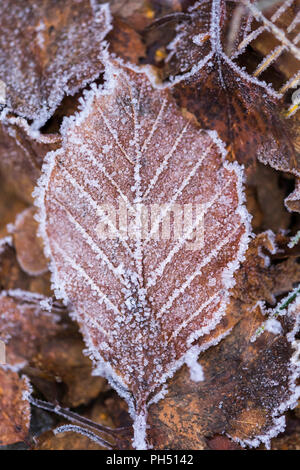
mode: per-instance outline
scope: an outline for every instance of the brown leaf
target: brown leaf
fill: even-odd
[[[298,178],[296,178],[295,183],[295,188],[293,192],[285,199],[285,203],[288,209],[292,211],[300,212],[300,179]]]
[[[171,78],[173,94],[180,105],[195,115],[202,128],[216,129],[227,145],[231,158],[238,161],[251,169],[255,164],[257,158],[262,162],[282,171],[288,171],[298,175],[300,171],[300,163],[294,148],[292,131],[287,120],[282,117],[280,111],[282,104],[281,97],[261,80],[252,76],[240,67],[239,63],[224,52],[226,34],[233,7],[233,2],[213,0],[199,4],[190,14],[190,18],[183,22],[177,36],[170,45],[170,53],[167,64],[171,63],[170,73],[177,76]]]
[[[2,291],[0,297],[0,336],[2,340],[6,342],[7,363],[16,367],[22,366],[33,357],[40,349],[45,341],[49,341],[49,338],[54,337],[61,328],[57,323],[58,317],[45,311],[43,312],[39,304],[44,297],[23,291],[17,290],[8,292]]]
[[[17,216],[15,224],[13,236],[18,262],[23,270],[30,275],[40,275],[47,271],[48,267],[48,264],[43,252],[43,247],[41,239],[37,236],[38,224],[34,218],[36,211],[33,207],[30,207]]]
[[[9,445],[24,440],[28,434],[30,421],[30,406],[24,394],[29,392],[28,383],[24,378],[20,379],[16,373],[9,370],[5,370],[0,367],[0,445]]]
[[[127,399],[133,403],[141,420],[145,419],[146,407],[151,395],[159,390],[166,378],[187,361],[192,364],[200,350],[191,348],[194,340],[214,328],[224,313],[232,280],[231,276],[247,246],[248,215],[241,205],[241,185],[239,167],[226,163],[214,134],[201,131],[178,111],[168,92],[153,89],[145,74],[110,64],[108,68],[106,89],[91,90],[81,115],[67,125],[64,149],[49,155],[37,193],[43,234],[54,263],[56,287],[72,301],[88,347],[99,368],[99,373],[114,377],[113,382],[120,393],[127,388]],[[185,211],[185,232],[167,220],[175,203],[183,211],[196,204],[200,212],[189,219]],[[127,229],[116,225],[112,218],[120,203],[119,216],[128,214],[131,226]],[[174,236],[159,237],[158,229],[161,222],[172,224]],[[152,207],[151,229],[141,222],[142,203],[147,210]],[[143,445],[144,428],[136,428],[139,444]],[[200,233],[202,218],[205,231],[203,243]],[[106,372],[101,366],[103,358],[106,362]],[[181,212],[176,222],[182,225]],[[153,211],[161,206],[161,213]],[[193,237],[194,245],[189,242]]]
[[[180,449],[201,449],[205,440],[216,434],[226,434],[235,440],[244,444],[257,445],[262,441],[268,445],[270,438],[284,429],[284,419],[281,414],[294,403],[297,393],[294,382],[295,365],[288,367],[295,352],[292,343],[292,337],[288,335],[299,318],[299,306],[296,310],[282,317],[283,333],[276,335],[267,331],[253,342],[249,341],[264,318],[259,309],[248,311],[234,328],[231,334],[217,346],[206,351],[201,357],[200,362],[204,370],[205,380],[197,385],[190,380],[187,370],[180,370],[169,383],[169,392],[165,399],[151,406],[149,412],[151,442],[155,449],[173,448]]]
[[[102,41],[110,29],[110,17],[108,7],[86,0],[80,0],[75,2],[71,0],[54,2],[47,0],[39,1],[29,0],[25,7],[17,1],[4,0],[2,4],[0,47],[1,80],[5,81],[7,102],[8,106],[16,113],[34,121],[34,127],[41,127],[50,117],[66,94],[73,95],[87,83],[95,79],[104,68],[98,58],[102,45]]]
[[[280,263],[272,264],[271,257],[277,252],[276,239],[274,233],[268,231],[258,235],[250,244],[246,254],[246,258],[235,275],[236,283],[232,291],[232,296],[236,299],[245,303],[246,307],[255,304],[258,300],[263,300],[271,304],[275,304],[275,297],[289,292],[293,289],[295,284],[300,282],[300,267],[295,258],[287,258]]]
[[[282,230],[289,230],[291,222],[291,215],[285,206],[286,200],[286,195],[290,190],[292,176],[281,173],[270,167],[257,162],[256,168],[252,169],[251,176],[248,175],[246,186],[247,202],[247,208],[253,217],[252,221],[253,231],[259,233],[265,230],[272,230],[276,233]]]
[[[105,378],[92,376],[92,365],[90,359],[83,355],[84,344],[79,336],[73,331],[65,331],[64,333],[48,339],[42,343],[40,347],[31,358],[31,366],[37,370],[33,369],[31,375],[34,383],[41,390],[48,400],[59,399],[62,406],[75,407],[88,403],[99,395],[100,392],[104,392],[110,389]],[[56,392],[61,396],[53,397],[53,389],[50,383],[57,383],[64,387]]]
[[[34,450],[94,450],[102,450],[98,443],[93,442],[90,438],[86,437],[75,432],[67,432],[56,435],[51,431],[47,431],[38,437],[37,443]]]
[[[108,35],[107,39],[110,45],[110,51],[123,59],[123,60],[138,64],[140,59],[144,57],[146,53],[145,46],[142,41],[141,36],[132,28],[120,19],[115,18],[113,22],[113,27],[112,31]]]
[[[51,296],[52,294],[50,287],[49,271],[46,273],[38,277],[32,277],[26,274],[21,268],[17,260],[12,238],[10,236],[0,240],[0,289],[2,290],[19,289],[34,292],[46,296]]]
[[[283,435],[281,435],[277,438],[273,439],[271,447],[272,450],[300,450],[300,425],[299,420],[297,421],[292,419],[287,418],[287,428]]]
[[[45,154],[49,151],[59,147],[55,144],[41,144],[28,137],[22,129],[2,123],[0,125],[0,168],[2,176],[6,183],[10,187],[10,191],[15,193],[20,199],[26,203],[32,204],[32,192],[40,175],[40,170]]]
[[[16,291],[2,292],[0,298],[0,337],[6,344],[7,363],[22,370],[25,366],[26,373],[41,392],[50,400],[55,400],[59,399],[62,405],[75,407],[87,403],[96,397],[102,391],[107,390],[107,384],[104,378],[91,376],[92,370],[90,358],[83,355],[84,345],[76,329],[66,321],[64,309],[53,306],[51,313],[42,309],[39,302],[45,299],[41,296],[23,291]],[[55,384],[60,384],[60,390],[55,389]]]
[[[158,0],[127,0],[125,3],[124,0],[110,0],[109,3],[111,12],[114,17],[120,18],[136,31],[142,31],[151,24],[154,19],[158,19],[172,13],[181,11],[185,0],[166,0],[162,1]]]
[[[21,212],[25,209],[27,205],[12,191],[10,186],[5,180],[2,174],[0,172],[0,240],[8,235],[7,224],[13,223],[17,214]]]
[[[103,400],[96,401],[89,409],[85,411],[84,416],[93,422],[112,429],[116,427],[120,427],[127,426],[132,423],[128,419],[128,411],[125,406],[125,402],[117,396],[113,396],[115,397],[107,399],[103,404]],[[35,450],[72,450],[76,449],[89,450],[100,450],[102,447],[95,443],[90,439],[74,432],[67,432],[55,435],[50,431],[39,436]],[[131,448],[130,443],[125,440],[124,445],[126,442],[126,449]],[[105,439],[110,441],[110,437],[105,435]],[[64,421],[62,424],[70,424]]]

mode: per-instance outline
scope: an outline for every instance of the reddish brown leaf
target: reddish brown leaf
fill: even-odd
[[[48,267],[46,258],[44,256],[42,243],[41,239],[37,236],[38,225],[34,217],[36,212],[34,208],[28,208],[17,216],[15,224],[13,238],[14,236],[14,243],[16,250],[18,261],[22,269],[30,275],[39,275],[47,271]]]
[[[71,1],[59,0],[54,2],[47,0],[37,2],[33,0],[27,1],[26,6],[17,1],[4,0],[2,4],[0,47],[0,79],[6,83],[7,104],[15,112],[34,121],[35,128],[42,126],[53,113],[65,94],[74,94],[87,83],[95,79],[104,68],[98,58],[102,46],[102,42],[110,28],[110,16],[108,7],[87,0]]]
[[[112,31],[108,35],[107,39],[110,45],[110,51],[123,59],[123,60],[138,64],[140,59],[144,57],[146,52],[145,50],[145,46],[142,41],[141,36],[132,28],[120,19],[116,18],[113,22],[113,27]]]
[[[26,398],[26,393],[29,393],[28,383],[24,378],[20,379],[16,373],[9,370],[5,370],[0,367],[0,445],[9,445],[24,440],[28,434],[30,421],[30,406]]]
[[[300,267],[295,258],[291,257],[284,260],[280,263],[272,264],[271,258],[278,252],[275,235],[271,231],[267,231],[258,235],[250,244],[246,254],[246,258],[239,269],[236,274],[236,284],[232,291],[232,296],[236,299],[242,302],[247,306],[252,305],[259,301],[263,300],[271,304],[275,304],[275,297],[292,291],[294,285],[300,282]],[[283,253],[283,245],[279,250]]]
[[[10,191],[15,193],[20,199],[26,203],[32,203],[32,192],[40,175],[40,170],[44,156],[49,151],[59,147],[55,144],[42,144],[36,142],[25,134],[24,130],[1,122],[0,127],[0,169],[6,184],[10,186]]]
[[[187,370],[180,370],[169,383],[169,393],[164,399],[150,408],[149,415],[151,442],[154,448],[197,449],[203,447],[203,442],[216,434],[226,434],[243,444],[256,445],[263,442],[269,445],[270,438],[284,430],[285,421],[281,414],[290,406],[295,406],[299,390],[295,388],[295,380],[300,368],[295,363],[294,335],[299,326],[299,306],[295,305],[280,320],[283,330],[281,334],[276,334],[266,331],[252,343],[251,339],[257,328],[265,320],[259,308],[244,315],[228,337],[217,346],[208,350],[202,355],[200,361],[205,371],[205,381],[198,384],[190,381]]]
[[[32,294],[32,293],[19,290],[6,292],[2,291],[0,297],[0,338],[6,343],[7,363],[17,368],[22,368],[25,364],[41,347],[45,341],[57,334],[61,327],[57,323],[59,318],[52,314],[46,311],[42,311],[38,301],[44,300],[42,296]]]
[[[98,373],[107,375],[119,391],[135,408],[138,418],[135,424],[137,446],[142,446],[147,402],[170,375],[186,361],[197,370],[198,347],[192,348],[193,341],[214,328],[224,313],[233,274],[247,246],[248,233],[248,215],[242,206],[239,166],[226,163],[215,134],[201,131],[178,111],[168,92],[153,89],[145,74],[109,64],[106,87],[102,90],[94,88],[87,97],[81,114],[64,125],[65,139],[63,149],[48,156],[38,192],[42,233],[53,261],[53,280],[61,295],[70,299],[76,308],[76,315],[91,353],[98,367]],[[167,223],[171,208],[175,212],[175,201],[182,211],[197,205],[199,212],[189,219],[185,211],[185,231],[176,229],[175,222],[169,222],[174,234],[163,238],[155,235],[161,222]],[[119,208],[121,217],[124,205],[129,214],[131,229],[117,226],[112,213]],[[142,205],[153,210],[151,228],[142,225]],[[203,243],[200,233],[202,218],[205,232]],[[162,209],[156,215],[154,203]],[[107,224],[113,236],[105,232]],[[194,239],[193,248],[189,241]]]
[[[92,365],[90,359],[83,354],[84,344],[78,334],[70,328],[63,332],[61,328],[60,334],[51,337],[48,335],[47,339],[40,344],[40,346],[31,357],[30,366],[33,368],[29,374],[33,382],[48,400],[52,401],[58,398],[62,406],[75,407],[86,404],[97,397],[100,392],[104,392],[110,389],[105,379],[101,377],[94,377],[92,374]],[[60,385],[60,390],[55,390],[51,385],[56,384]],[[57,392],[57,396],[52,396]]]
[[[10,185],[8,185],[0,171],[0,240],[8,235],[7,224],[13,223],[17,214],[24,210],[26,208],[26,204],[12,191]]]
[[[16,369],[25,369],[26,373],[37,387],[49,401],[59,399],[62,405],[75,407],[87,403],[96,397],[102,391],[107,390],[107,384],[104,378],[91,376],[92,370],[90,358],[83,355],[84,344],[76,329],[65,318],[66,311],[58,306],[52,306],[52,312],[48,312],[42,309],[40,302],[47,300],[39,295],[19,290],[2,292],[0,298],[0,339],[6,343],[6,360],[8,364]],[[60,384],[60,390],[56,389],[55,384]]]
[[[300,164],[293,145],[293,136],[288,121],[281,116],[280,111],[282,105],[281,96],[259,79],[250,75],[232,58],[228,57],[224,51],[224,38],[228,29],[228,24],[234,3],[223,0],[214,0],[197,4],[197,8],[191,11],[189,19],[184,22],[175,39],[170,46],[171,51],[169,60],[174,62],[171,69],[173,74],[173,94],[180,105],[195,115],[202,128],[217,130],[220,136],[227,144],[231,157],[248,167],[254,167],[257,157],[262,163],[267,163],[279,170],[291,172],[298,176],[300,172]]]

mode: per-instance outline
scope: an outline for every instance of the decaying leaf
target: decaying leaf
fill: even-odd
[[[8,236],[0,240],[0,290],[13,290],[20,289],[24,291],[34,292],[47,297],[52,295],[50,283],[49,271],[38,277],[34,276],[30,276],[22,270],[18,262],[15,249],[13,245],[13,240],[11,236]]]
[[[236,283],[231,292],[233,298],[243,303],[247,306],[252,305],[259,301],[265,301],[274,306],[276,302],[276,296],[284,295],[293,290],[294,286],[300,282],[300,267],[296,257],[287,257],[280,263],[273,264],[271,260],[278,251],[284,258],[284,253],[283,249],[277,247],[275,234],[269,230],[260,234],[251,242],[247,251],[245,260],[235,275]]]
[[[182,370],[171,379],[168,385],[169,392],[165,399],[155,404],[149,409],[150,441],[154,448],[191,449],[208,448],[207,440],[217,434],[225,434],[243,445],[257,446],[261,442],[269,446],[271,438],[284,430],[285,424],[284,411],[297,403],[300,391],[295,382],[299,372],[299,348],[295,341],[295,334],[299,327],[299,303],[292,306],[280,319],[280,330],[270,328],[255,340],[255,331],[265,319],[259,307],[243,315],[230,334],[217,346],[203,353],[200,360],[206,379],[197,385],[189,379],[187,370]]]
[[[0,125],[0,170],[5,178],[6,184],[10,186],[10,191],[14,192],[21,200],[28,204],[32,203],[32,192],[40,175],[40,170],[45,154],[49,151],[59,147],[55,144],[50,144],[38,143],[25,134],[24,130],[16,126],[12,126],[2,122]]]
[[[230,156],[251,169],[258,158],[261,162],[269,164],[277,169],[299,175],[299,161],[293,145],[293,139],[288,120],[283,118],[280,111],[282,104],[281,95],[259,78],[252,76],[240,66],[233,56],[228,56],[225,52],[224,38],[232,12],[236,7],[236,3],[224,0],[212,0],[207,2],[197,2],[190,11],[190,18],[184,21],[177,35],[170,46],[170,53],[167,60],[173,63],[170,72],[177,76],[171,78],[173,94],[180,105],[195,115],[202,128],[216,129],[227,145]]]
[[[35,209],[31,207],[19,214],[16,219],[13,232],[14,242],[18,261],[23,270],[30,275],[40,275],[47,271],[48,267],[47,261],[44,256],[41,238],[37,237],[38,224],[34,217],[35,215]]]
[[[30,416],[30,405],[26,398],[26,395],[29,391],[28,381],[24,378],[20,379],[18,375],[14,372],[9,370],[5,370],[0,366],[0,445],[6,445],[16,443],[25,439],[29,430]]]
[[[35,209],[31,207],[17,215],[13,231],[14,244],[16,249],[17,259],[22,269],[30,275],[39,275],[45,273],[48,268],[48,264],[43,252],[42,241],[37,235],[38,224],[34,217],[35,215]]]
[[[31,0],[26,2],[26,9],[23,3],[16,1],[4,0],[2,4],[0,46],[0,78],[6,85],[6,103],[16,113],[34,121],[34,126],[39,129],[53,113],[61,101],[64,95],[73,95],[87,83],[95,79],[104,69],[98,57],[101,50],[103,40],[110,29],[110,15],[107,5],[99,5],[97,1],[80,0],[75,2],[71,0],[67,2],[59,0],[55,2],[45,0],[38,2]]]
[[[147,402],[158,392],[168,376],[172,375],[185,361],[189,363],[196,378],[199,348],[192,346],[195,340],[215,327],[225,312],[229,289],[233,283],[232,274],[237,267],[247,246],[250,219],[242,203],[241,171],[237,164],[225,163],[223,149],[215,134],[199,130],[193,123],[182,116],[167,91],[153,89],[145,74],[110,63],[104,88],[95,88],[87,95],[81,113],[64,124],[64,144],[62,149],[48,155],[39,188],[36,192],[40,213],[41,229],[46,245],[46,253],[52,257],[53,282],[57,294],[72,301],[86,342],[100,374],[108,376],[114,386],[128,401],[135,419],[135,446],[144,447]]]
[[[62,406],[75,407],[86,404],[97,397],[101,392],[105,392],[110,389],[106,380],[102,377],[96,377],[92,375],[92,364],[89,358],[83,354],[84,344],[81,337],[70,328],[65,328],[65,333],[60,330],[60,334],[51,337],[48,335],[47,340],[42,343],[39,348],[31,358],[30,364],[32,367],[30,377],[48,400],[59,399]],[[54,388],[52,384],[58,384],[58,389]]]
[[[2,291],[0,295],[0,339],[6,343],[6,362],[16,370],[21,369],[26,363],[42,346],[45,340],[56,335],[60,328],[57,322],[59,318],[51,313],[41,310],[40,301],[45,300],[42,296],[19,290],[13,291]]]
[[[33,384],[37,384],[39,389],[47,399],[54,400],[59,399],[64,406],[77,406],[88,403],[102,391],[108,389],[105,379],[91,376],[92,366],[90,359],[82,354],[84,345],[80,336],[72,325],[66,321],[64,308],[53,305],[50,312],[46,310],[50,300],[40,295],[20,290],[11,290],[7,292],[2,290],[0,297],[0,338],[6,345],[6,364],[14,370],[25,370]],[[60,384],[60,390],[56,389],[55,384]]]
[[[123,60],[138,64],[140,59],[145,56],[145,47],[139,34],[132,28],[120,19],[116,18],[113,23],[113,27],[112,31],[108,34],[107,39],[110,45],[110,51],[123,59]]]
[[[3,176],[0,171],[0,240],[8,236],[7,224],[13,223],[15,218],[19,212],[22,212],[26,208],[26,204],[12,191],[10,186],[5,180]]]
[[[6,343],[6,364],[0,366],[0,444],[8,445],[24,440],[22,447],[47,450],[152,448],[157,449],[240,449],[244,446],[264,446],[287,425],[284,435],[271,443],[274,449],[298,448],[299,408],[293,409],[299,396],[299,342],[300,218],[293,211],[300,211],[299,123],[300,107],[299,79],[300,61],[300,0],[255,2],[251,0],[82,0],[29,0],[25,2],[3,0],[0,45],[0,340]],[[34,217],[32,190],[40,178],[35,194],[46,255],[51,260],[52,288]],[[241,163],[245,165],[245,210]],[[29,432],[29,400],[33,408]],[[249,211],[253,215],[251,236]]]

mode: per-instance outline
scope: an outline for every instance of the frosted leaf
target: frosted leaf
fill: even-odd
[[[287,171],[300,176],[300,162],[293,145],[296,131],[285,121],[279,111],[282,95],[274,90],[271,85],[260,79],[259,74],[253,76],[240,66],[238,61],[226,53],[226,39],[230,26],[229,21],[236,7],[236,3],[223,0],[212,0],[207,2],[197,2],[190,12],[190,18],[178,26],[178,34],[169,46],[170,53],[167,59],[165,74],[169,79],[169,85],[179,105],[194,114],[202,128],[215,129],[229,148],[232,158],[249,168],[248,175],[258,160],[282,171]],[[242,14],[240,29],[245,27]],[[245,6],[245,18],[249,16],[249,12]],[[274,59],[269,58],[269,64]]]
[[[177,448],[192,449],[206,448],[206,437],[223,433],[244,446],[256,447],[262,443],[269,447],[270,440],[285,429],[285,419],[284,414],[287,410],[296,406],[300,395],[300,388],[297,383],[299,377],[300,365],[299,356],[300,350],[296,335],[299,333],[300,315],[298,298],[278,320],[280,331],[266,331],[253,342],[249,339],[265,318],[259,305],[255,310],[245,308],[229,335],[213,348],[201,354],[201,364],[204,370],[205,380],[197,383],[190,380],[189,371],[185,369],[171,379],[168,384],[170,392],[163,400],[151,406],[148,417],[149,429],[148,438],[154,449]]]
[[[230,287],[234,284],[233,275],[247,247],[250,226],[248,213],[243,206],[242,171],[238,165],[225,162],[223,149],[214,133],[200,130],[180,113],[168,90],[154,90],[145,74],[109,62],[104,88],[91,87],[79,114],[63,122],[64,148],[48,154],[39,185],[35,192],[40,212],[41,233],[46,243],[46,252],[52,259],[52,280],[58,295],[73,303],[88,349],[96,364],[96,373],[106,375],[118,392],[128,400],[135,422],[134,428],[139,433],[146,422],[147,403],[161,388],[168,376],[172,376],[186,360],[199,354],[195,341],[213,329],[225,313]],[[135,442],[142,446],[136,431]],[[210,286],[207,281],[212,277],[216,280]]]
[[[103,40],[110,29],[110,14],[107,4],[99,6],[96,0],[91,4],[89,0],[51,2],[47,0],[40,1],[32,0],[27,1],[25,6],[20,1],[2,0],[1,5],[0,68],[0,80],[6,83],[6,103],[12,110],[20,115],[33,120],[36,128],[42,126],[53,113],[65,94],[72,95],[89,82],[95,79],[103,69],[102,65],[98,57],[102,47]]]

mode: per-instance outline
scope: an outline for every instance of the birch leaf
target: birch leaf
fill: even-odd
[[[224,149],[214,133],[200,130],[178,110],[168,90],[154,89],[145,74],[108,62],[105,86],[88,92],[80,114],[65,121],[63,126],[64,144],[58,151],[48,154],[36,195],[40,211],[41,232],[46,244],[46,252],[52,259],[53,281],[57,294],[73,303],[86,342],[97,367],[96,373],[107,376],[119,393],[127,399],[134,419],[135,447],[144,447],[146,414],[149,401],[160,392],[163,384],[184,362],[188,362],[196,380],[202,379],[197,361],[200,349],[195,343],[198,338],[214,329],[225,313],[229,290],[234,283],[233,275],[247,247],[249,231],[249,216],[242,203],[242,173],[239,166],[225,161]]]

